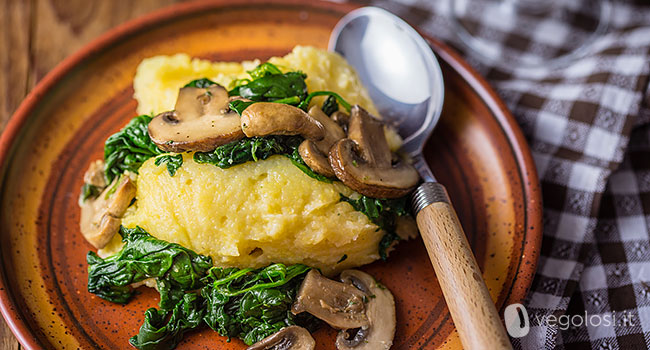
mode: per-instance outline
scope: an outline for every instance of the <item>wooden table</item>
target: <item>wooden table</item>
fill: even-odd
[[[178,1],[172,0],[104,1],[98,0],[0,0],[0,45],[3,49],[0,55],[0,132],[4,129],[10,117],[27,94],[35,85],[41,79],[62,60],[102,33],[128,20]],[[22,347],[5,323],[4,319],[0,319],[0,349],[7,350],[21,349]]]

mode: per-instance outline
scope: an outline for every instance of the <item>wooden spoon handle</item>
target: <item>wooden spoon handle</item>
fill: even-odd
[[[417,223],[456,328],[465,349],[513,349],[489,292],[454,209],[443,186],[438,183],[424,183],[416,191],[413,197]]]

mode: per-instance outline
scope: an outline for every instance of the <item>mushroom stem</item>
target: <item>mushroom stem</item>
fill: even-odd
[[[292,313],[297,314],[306,311],[324,321],[334,328],[343,329],[363,327],[368,325],[368,320],[365,313],[364,300],[367,295],[350,285],[328,279],[315,270],[311,270],[305,278],[298,292],[296,300],[292,307]]]

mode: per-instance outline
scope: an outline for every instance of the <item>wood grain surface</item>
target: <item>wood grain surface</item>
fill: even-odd
[[[9,119],[20,103],[35,84],[62,60],[96,37],[113,27],[135,17],[179,1],[175,0],[102,1],[98,0],[0,0],[0,47],[4,48],[0,54],[0,132],[4,129]],[[7,350],[21,349],[20,345],[2,318],[0,318],[0,349]]]

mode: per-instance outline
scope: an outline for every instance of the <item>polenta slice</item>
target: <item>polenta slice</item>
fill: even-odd
[[[157,238],[180,244],[201,254],[211,256],[217,266],[262,267],[275,262],[290,264],[300,263],[319,268],[326,274],[369,263],[379,258],[378,245],[384,233],[368,220],[366,216],[339,199],[342,186],[321,182],[309,177],[291,163],[288,158],[278,155],[256,162],[249,162],[226,169],[222,169],[210,164],[199,164],[193,161],[191,154],[186,154],[181,168],[171,178],[165,168],[156,166],[152,158],[140,168],[137,182],[136,209],[123,219],[123,225],[130,227],[140,226]],[[345,254],[348,258],[339,262]]]

